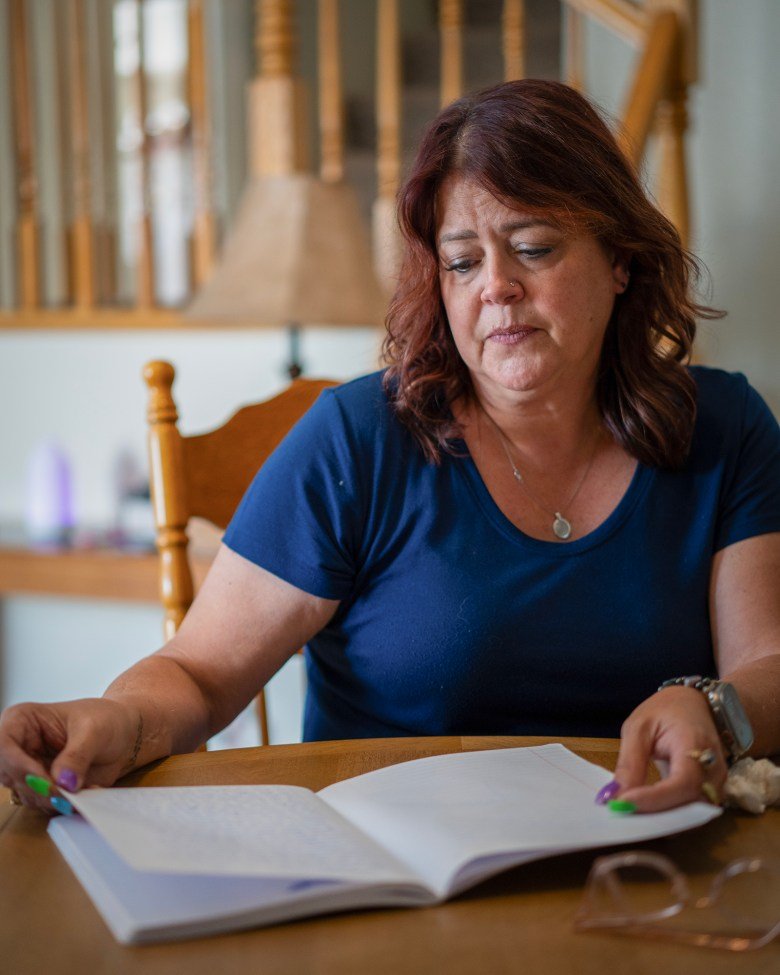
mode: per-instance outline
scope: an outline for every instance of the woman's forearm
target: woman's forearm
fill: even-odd
[[[140,766],[166,755],[193,751],[208,738],[213,731],[210,706],[203,691],[189,672],[177,661],[164,653],[157,653],[140,661],[113,681],[103,696],[133,710],[136,733],[128,758],[129,768]]]
[[[780,754],[780,653],[765,656],[749,662],[726,674],[722,675],[722,679],[732,684],[738,693],[741,702],[751,723],[754,735],[754,743],[749,753],[755,757]]]

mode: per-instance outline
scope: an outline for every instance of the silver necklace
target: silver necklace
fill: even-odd
[[[531,501],[545,514],[549,514],[549,509],[530,490],[512,458],[506,438],[498,425],[483,408],[482,411],[495,428],[512,469],[513,475],[518,484],[525,492]],[[572,535],[572,521],[565,517],[561,511],[555,511],[552,524],[552,530],[556,537],[562,540],[566,540]],[[597,441],[592,451],[582,476],[569,500],[563,507],[569,511],[585,482],[595,457]]]

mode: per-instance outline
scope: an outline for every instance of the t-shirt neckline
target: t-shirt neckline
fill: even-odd
[[[638,462],[628,486],[621,499],[606,519],[591,532],[570,542],[556,542],[534,538],[515,526],[503,513],[488,490],[465,442],[459,439],[454,445],[457,453],[450,458],[467,482],[469,488],[485,514],[496,527],[513,542],[542,554],[557,556],[563,558],[583,552],[603,543],[620,528],[638,504],[649,486],[653,473],[652,469]]]

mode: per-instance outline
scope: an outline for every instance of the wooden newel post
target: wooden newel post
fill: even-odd
[[[156,529],[156,539],[160,560],[160,591],[165,613],[164,626],[165,639],[170,639],[178,628],[194,595],[191,576],[187,564],[187,543],[186,526],[188,519],[187,498],[165,486],[185,483],[182,471],[184,464],[182,440],[176,425],[178,416],[171,392],[176,370],[168,363],[157,361],[146,364],[143,377],[149,390],[147,417],[149,425],[148,438],[151,495]]]
[[[696,77],[694,28],[695,12],[693,5],[674,0],[678,21],[678,30],[672,54],[666,87],[656,109],[654,128],[658,149],[657,197],[662,210],[676,226],[685,247],[689,244],[690,222],[685,143],[688,121],[687,101],[688,86]]]
[[[655,130],[658,141],[659,161],[657,194],[661,208],[678,230],[683,246],[687,247],[689,243],[690,229],[689,207],[685,153],[685,135],[688,121],[685,88],[681,86],[676,93],[660,102],[656,111]]]

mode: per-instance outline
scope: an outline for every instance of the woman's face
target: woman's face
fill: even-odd
[[[601,347],[616,295],[626,289],[627,275],[624,263],[613,259],[593,236],[570,236],[537,218],[506,206],[480,186],[461,177],[449,177],[443,184],[439,193],[437,238],[442,296],[455,344],[469,369],[478,394],[490,401],[514,393],[566,391],[567,383],[594,388]]]

